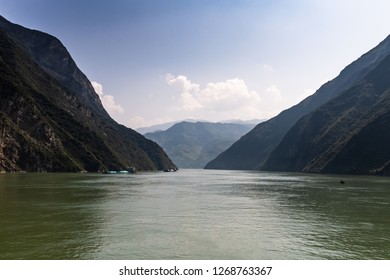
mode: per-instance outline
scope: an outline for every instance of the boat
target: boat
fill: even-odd
[[[162,171],[167,172],[176,172],[177,170],[178,169],[167,168],[169,169],[165,169]]]
[[[136,169],[133,167],[132,167],[127,170],[108,170],[103,173],[107,174],[131,174],[136,173]]]

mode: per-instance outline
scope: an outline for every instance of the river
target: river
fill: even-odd
[[[390,177],[349,176],[241,171],[189,170],[184,169],[177,172],[142,172],[135,174],[0,174],[0,259],[199,259],[390,259]],[[340,179],[344,180],[346,184],[340,184]]]

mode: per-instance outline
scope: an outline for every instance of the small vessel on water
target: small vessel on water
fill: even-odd
[[[136,169],[135,167],[131,167],[124,170],[107,170],[104,172],[102,173],[109,174],[132,174],[136,173]]]
[[[340,184],[345,184],[345,181],[341,179],[340,182]]]
[[[174,169],[170,168],[172,169],[165,169],[162,171],[167,172],[176,172],[177,170],[178,169]]]
[[[130,172],[126,170],[119,170],[117,171],[113,170],[109,170],[104,173],[109,174],[129,174]]]

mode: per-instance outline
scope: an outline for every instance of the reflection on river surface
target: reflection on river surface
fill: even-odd
[[[344,176],[345,184],[339,184],[340,176],[239,171],[181,170],[173,173],[142,173],[127,175],[73,174],[0,174],[0,259],[390,259],[390,178],[357,176]]]

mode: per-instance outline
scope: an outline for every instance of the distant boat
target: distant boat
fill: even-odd
[[[176,169],[165,169],[162,171],[167,172],[175,172],[178,170]]]
[[[345,181],[341,179],[340,182],[340,184],[345,184]]]
[[[129,174],[130,172],[126,170],[121,170],[117,171],[113,170],[110,170],[105,173],[110,174]]]
[[[135,167],[131,167],[126,170],[108,170],[105,172],[103,173],[108,174],[132,174],[136,173],[136,169]]]

